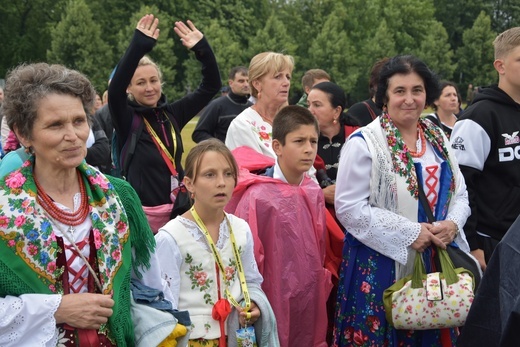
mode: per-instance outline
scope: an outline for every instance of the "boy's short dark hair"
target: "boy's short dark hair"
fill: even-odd
[[[319,134],[319,126],[317,120],[308,109],[300,106],[293,105],[282,108],[277,114],[274,119],[272,129],[272,140],[278,140],[282,146],[284,146],[287,134],[296,130],[303,125],[312,125],[316,128],[316,133]]]

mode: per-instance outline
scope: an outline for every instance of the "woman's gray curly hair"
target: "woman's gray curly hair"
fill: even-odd
[[[91,113],[95,100],[96,93],[92,84],[86,76],[79,72],[57,64],[36,63],[32,64],[22,64],[10,71],[7,76],[5,87],[5,96],[3,104],[3,111],[8,125],[12,130],[16,127],[20,135],[24,137],[31,138],[33,128],[40,102],[46,96],[52,94],[70,95],[80,99],[89,120],[89,124],[91,124]]]

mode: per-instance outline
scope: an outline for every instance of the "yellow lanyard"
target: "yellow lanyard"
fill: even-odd
[[[250,308],[251,302],[247,287],[244,270],[242,264],[239,252],[237,248],[235,238],[228,217],[224,214],[228,226],[234,255],[245,303],[245,312],[248,312]],[[190,210],[197,224],[205,236],[214,256],[216,262],[220,270],[221,274],[225,275],[225,271],[224,264],[207,228],[197,213],[193,206]],[[233,306],[240,307],[240,305],[230,293],[227,287],[227,283],[224,278],[224,282],[226,286],[225,292],[226,296]]]
[[[143,117],[144,122],[149,132],[158,146],[159,146],[171,161],[174,166],[176,164],[175,163],[174,159],[159,137],[151,126],[147,119]],[[173,150],[175,151],[177,147],[176,135],[172,124],[168,117],[167,119],[170,124],[170,128],[172,137],[173,145]]]

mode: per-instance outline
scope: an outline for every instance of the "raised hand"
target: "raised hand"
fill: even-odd
[[[175,33],[179,36],[182,43],[186,48],[190,49],[203,38],[203,35],[195,26],[190,20],[187,20],[188,27],[183,22],[179,21],[175,22],[175,26],[174,29]]]
[[[154,18],[154,14],[147,14],[142,17],[139,21],[136,27],[136,28],[144,34],[157,40],[159,36],[160,31],[158,28],[159,20],[158,18]]]

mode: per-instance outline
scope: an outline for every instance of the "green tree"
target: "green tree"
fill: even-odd
[[[101,38],[101,29],[99,25],[93,21],[92,14],[84,0],[70,0],[67,6],[60,22],[51,31],[51,47],[47,52],[47,58],[50,63],[59,63],[82,72],[87,75],[96,87],[98,91],[102,92],[106,87],[106,76],[103,72],[103,68],[110,60],[110,53],[107,45]]]
[[[319,67],[327,71],[335,82],[347,91],[351,90],[356,83],[360,75],[360,71],[356,52],[350,39],[343,27],[343,23],[347,18],[347,10],[341,5],[337,5],[335,10],[329,17],[325,23],[322,30],[311,45],[308,54],[312,61]],[[329,39],[334,36],[334,40]]]
[[[59,14],[65,2],[64,0],[58,0],[54,1],[46,0],[34,0],[30,1],[3,1],[0,7],[0,75],[0,79],[3,78],[8,70],[23,62],[40,62],[46,60],[46,51],[50,43],[50,30],[59,19]]]
[[[321,31],[325,22],[328,18],[336,9],[337,0],[297,0],[288,2],[283,0],[279,1],[273,1],[277,16],[285,25],[288,34],[298,42],[298,46],[294,54],[296,64],[293,76],[301,77],[307,69],[320,68],[324,68],[317,65],[308,54],[310,45],[315,41],[317,36]]]
[[[397,53],[395,39],[393,34],[388,28],[385,18],[381,19],[374,35],[370,35],[364,42],[365,48],[357,51],[360,73],[355,85],[352,89],[347,92],[351,103],[355,101],[363,100],[369,98],[369,84],[370,72],[374,63],[385,57],[395,56]]]
[[[518,0],[494,0],[493,3],[492,27],[498,34],[510,28],[520,26],[520,4]]]
[[[298,64],[297,57],[294,56],[299,46],[294,41],[294,36],[291,36],[287,31],[286,27],[282,21],[277,17],[276,13],[273,12],[269,17],[263,28],[258,30],[255,36],[250,39],[248,50],[248,56],[252,58],[259,53],[269,51],[281,53],[293,56],[295,59],[295,68]],[[295,83],[291,83],[291,91],[300,87]],[[293,75],[296,73],[293,69]]]
[[[454,53],[451,48],[448,41],[448,35],[442,24],[439,22],[433,22],[429,31],[425,36],[421,42],[420,48],[417,54],[419,58],[423,59],[428,64],[429,68],[436,72],[442,79],[453,80],[453,74],[457,66],[453,61]]]
[[[466,84],[471,83],[476,86],[486,85],[496,83],[497,79],[497,74],[493,67],[494,53],[493,42],[497,34],[491,30],[491,19],[483,10],[476,19],[472,28],[465,30],[463,34],[463,46],[458,49],[456,53],[459,64],[459,72],[462,79],[458,82]]]
[[[211,20],[206,36],[211,45],[216,57],[223,83],[226,84],[228,77],[228,72],[232,67],[242,65],[247,67],[250,60],[245,51],[241,47],[243,46],[239,43],[239,39],[235,33],[231,32],[224,26],[220,24],[218,20]]]
[[[475,20],[482,10],[483,11],[490,15],[492,14],[492,9],[493,3],[501,0],[470,0],[432,0],[435,8],[435,18],[442,23],[448,34],[448,40],[452,49],[456,50],[463,44],[462,41],[463,32],[472,27]]]
[[[118,37],[119,29],[128,25],[128,21],[130,16],[138,11],[141,6],[140,2],[136,1],[120,0],[112,0],[108,1],[104,0],[89,0],[87,3],[93,15],[94,20],[102,29],[102,39],[108,44],[114,60],[110,61],[112,68],[118,61],[113,61],[120,56],[116,56],[116,50],[119,44]]]
[[[349,68],[348,74],[354,74],[358,78],[349,91],[350,102],[355,102],[367,98],[367,81],[369,77],[369,72],[373,63],[382,58],[399,54],[409,54],[420,55],[424,50],[425,41],[431,44],[437,44],[431,32],[433,28],[436,34],[440,32],[438,23],[433,16],[435,11],[432,0],[343,0],[348,11],[348,16],[344,24],[350,40],[350,44],[354,47],[355,57]],[[448,65],[452,62],[447,57],[442,60],[442,66]],[[429,50],[436,50],[435,46]]]
[[[287,31],[286,27],[282,21],[278,19],[275,13],[272,13],[265,24],[265,26],[257,31],[255,36],[250,38],[249,45],[248,54],[251,58],[255,55],[262,52],[269,51],[278,52],[291,55],[294,55],[298,46],[294,41]]]
[[[426,36],[436,22],[434,18],[435,9],[431,0],[402,0],[398,1],[392,0],[381,0],[383,12],[383,18],[385,18],[389,29],[395,36],[396,47],[398,54],[417,54],[422,41]]]

